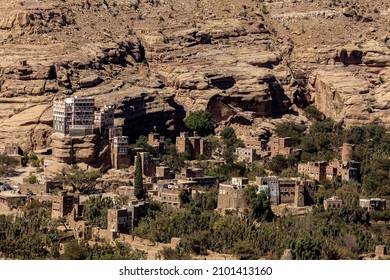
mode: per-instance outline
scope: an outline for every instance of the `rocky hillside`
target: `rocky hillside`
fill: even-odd
[[[258,134],[272,129],[274,124],[285,119],[306,121],[299,108],[311,102],[327,115],[348,125],[370,123],[390,124],[390,0],[379,1],[293,0],[278,1],[200,0],[41,0],[0,0],[0,142],[16,140],[26,149],[49,146],[52,119],[51,104],[53,98],[71,95],[95,96],[98,105],[115,104],[118,124],[124,125],[126,134],[132,137],[152,130],[173,133],[182,127],[182,121],[188,111],[199,109],[208,109],[220,126],[234,125],[241,134]]]

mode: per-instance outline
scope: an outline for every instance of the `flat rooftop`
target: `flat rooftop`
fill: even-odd
[[[0,193],[0,197],[9,198],[23,198],[27,196],[25,195],[23,195],[18,193],[14,191],[1,191]]]

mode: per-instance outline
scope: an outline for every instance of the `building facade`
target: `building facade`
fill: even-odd
[[[359,203],[362,208],[366,208],[369,212],[372,211],[381,211],[386,210],[386,200],[384,199],[376,198],[373,198],[369,199],[360,199]]]
[[[138,152],[141,158],[142,170],[143,175],[146,177],[156,177],[156,169],[160,164],[160,160],[161,159],[152,157],[152,155],[148,152]],[[136,155],[135,160],[135,166],[137,169],[137,164]]]
[[[293,152],[293,147],[292,138],[290,137],[280,137],[275,136],[271,137],[269,142],[270,148],[270,158],[272,158],[278,155],[282,155],[282,156],[286,157],[292,154]]]
[[[13,142],[14,143],[6,143],[4,146],[0,147],[0,155],[5,155],[14,159],[21,165],[25,165],[22,148],[20,148],[18,144]]]
[[[265,139],[261,139],[261,137],[259,136],[255,137],[251,136],[249,136],[240,139],[244,142],[245,148],[250,149],[254,149],[256,155],[261,157],[266,156],[268,155],[267,142]]]
[[[314,203],[314,199],[313,192],[315,184],[314,181],[301,179],[302,178],[284,178],[273,176],[267,177],[256,177],[256,183],[259,187],[260,190],[268,191],[270,198],[271,202],[275,205],[284,204],[292,204],[296,207],[301,207],[311,205]]]
[[[345,162],[338,160],[333,160],[328,162],[324,161],[312,162],[302,163],[298,164],[298,173],[308,177],[314,180],[321,181],[325,179],[332,180],[338,178],[345,181],[360,181],[360,162],[355,161],[351,160]]]
[[[163,185],[164,186],[159,186],[157,192],[157,196],[154,200],[161,202],[159,203],[167,204],[173,207],[179,208],[181,205],[180,197],[180,193],[182,190],[186,190],[185,188],[181,188],[177,186],[173,186]]]
[[[235,151],[237,158],[236,160],[239,162],[249,163],[253,163],[255,161],[260,159],[260,156],[258,156],[255,149],[249,148],[242,148],[240,147],[235,149],[237,150]]]
[[[176,148],[179,153],[186,153],[189,155],[189,159],[192,160],[199,159],[197,158],[202,157],[205,159],[210,159],[212,155],[212,143],[205,139],[201,137],[197,136],[190,137],[189,138],[188,133],[183,132],[179,134],[181,135],[177,137],[176,138]]]
[[[305,175],[314,180],[321,181],[327,178],[327,169],[328,163],[324,161],[320,161],[316,162],[312,162],[302,163],[298,164],[298,173]]]
[[[220,183],[219,185],[218,202],[217,211],[223,213],[227,210],[233,210],[241,213],[245,211],[250,209],[248,205],[245,200],[244,195],[245,188],[249,183],[247,178],[239,177],[233,177],[231,181],[229,182]]]
[[[118,233],[128,234],[131,228],[131,218],[126,208],[122,208],[124,209],[108,209],[107,214],[107,229],[114,232],[120,232]]]
[[[340,210],[343,204],[341,199],[339,197],[335,196],[328,198],[323,201],[323,205],[325,210]]]
[[[160,133],[151,132],[148,136],[148,144],[155,149],[157,153],[162,153],[164,149],[164,137],[159,134]]]
[[[111,158],[112,168],[118,169],[123,168],[127,168],[129,165],[129,151],[128,153],[129,145],[129,141],[128,136],[116,136],[112,139],[111,146]]]
[[[102,108],[94,113],[94,124],[98,131],[101,136],[102,137],[108,139],[109,137],[109,130],[114,127],[114,114],[115,110],[114,106],[107,106],[107,105]]]
[[[74,204],[78,204],[79,201],[77,196],[73,195],[69,195],[64,191],[60,192],[60,195],[54,196],[53,195],[52,202],[52,219],[56,219],[64,217],[71,213],[73,208]]]
[[[53,132],[62,134],[67,135],[67,134],[77,136],[81,135],[81,136],[95,133],[94,132],[94,122],[95,118],[94,114],[95,108],[94,102],[94,98],[88,97],[78,97],[73,97],[62,99],[58,99],[54,100],[53,109]]]

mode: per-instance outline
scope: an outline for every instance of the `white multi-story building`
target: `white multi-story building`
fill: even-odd
[[[94,110],[95,112],[94,98],[88,97],[78,97],[76,96],[74,97],[56,100],[54,101],[53,116],[53,126],[54,132],[65,134],[71,134],[72,131],[76,133],[79,131],[88,132],[87,134],[93,133],[94,129]]]
[[[95,112],[94,119],[94,123],[96,127],[99,131],[100,135],[106,138],[109,136],[109,129],[113,127],[114,127],[114,114],[115,110],[114,106],[109,106],[105,105],[104,107],[99,110]]]

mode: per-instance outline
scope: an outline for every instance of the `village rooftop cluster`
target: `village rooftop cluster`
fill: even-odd
[[[351,159],[354,146],[346,143],[340,148],[341,160],[322,161],[302,163],[297,166],[300,177],[286,178],[275,176],[256,176],[255,181],[242,177],[233,177],[230,181],[218,182],[216,178],[205,174],[205,170],[195,164],[199,160],[212,162],[215,166],[222,163],[221,159],[214,156],[215,149],[211,140],[197,135],[182,131],[175,139],[175,146],[178,153],[186,153],[188,166],[176,171],[162,163],[161,158],[156,157],[164,148],[164,135],[152,131],[147,137],[147,144],[154,149],[155,153],[136,147],[130,148],[129,137],[125,135],[122,127],[115,125],[115,107],[105,106],[99,110],[95,110],[95,99],[90,97],[71,97],[55,100],[53,106],[53,134],[58,134],[80,141],[90,135],[96,135],[101,149],[109,149],[110,169],[115,174],[130,174],[128,183],[115,179],[108,179],[97,182],[102,188],[83,193],[75,192],[67,186],[49,176],[45,176],[45,169],[56,160],[53,151],[49,148],[42,151],[34,151],[38,156],[45,157],[43,171],[36,180],[31,181],[31,174],[20,183],[14,183],[12,177],[0,179],[0,204],[10,209],[18,209],[30,200],[48,201],[52,202],[52,219],[66,219],[67,230],[71,229],[75,238],[88,240],[97,233],[112,240],[132,238],[130,234],[139,220],[146,215],[151,200],[178,208],[182,206],[181,195],[185,192],[190,195],[200,192],[208,192],[214,187],[218,186],[218,207],[214,210],[223,215],[228,212],[240,216],[250,209],[244,197],[244,189],[254,185],[258,192],[264,192],[275,209],[282,206],[294,214],[304,214],[311,210],[311,206],[315,203],[313,195],[317,182],[327,179],[331,180],[338,179],[349,182],[360,181],[360,163]],[[280,156],[299,155],[300,150],[293,147],[292,139],[288,137],[278,137],[274,135],[267,140],[259,137],[248,137],[242,140],[243,146],[235,149],[235,161],[247,164]],[[107,228],[100,229],[92,228],[83,218],[83,205],[92,196],[109,197],[115,199],[126,195],[129,199],[125,205],[109,209],[107,215]],[[10,143],[0,148],[0,154],[16,159],[21,169],[28,168],[25,155],[17,143]],[[360,198],[360,206],[370,211],[381,211],[386,209],[386,200],[379,198]],[[146,194],[143,199],[136,199],[134,173],[137,168],[142,170],[142,184]],[[331,197],[324,200],[323,205],[326,210],[339,210],[344,203],[339,197]],[[72,159],[68,166],[79,164]],[[101,186],[111,186],[105,189]]]

